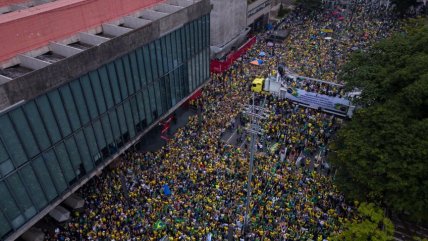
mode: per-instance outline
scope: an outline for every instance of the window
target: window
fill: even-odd
[[[27,187],[29,194],[32,198],[38,210],[40,210],[46,206],[47,204],[47,200],[44,194],[44,192],[40,185],[39,181],[34,172],[31,166],[32,165],[26,165],[21,171],[21,176],[23,180],[24,185]]]
[[[100,115],[106,112],[106,103],[104,99],[103,92],[103,88],[100,82],[100,79],[97,71],[96,70],[89,73],[89,77],[91,82],[92,91],[93,89],[93,94],[95,98],[98,107],[99,113]]]
[[[100,120],[95,120],[97,121],[93,122],[93,127],[95,135],[98,145],[100,148],[104,148],[107,144],[105,139],[102,126]]]
[[[17,168],[19,166],[28,160],[26,156],[23,148],[19,140],[18,136],[14,130],[13,126],[10,120],[7,115],[4,115],[0,117],[0,133],[3,139],[5,146],[9,152],[14,163]]]
[[[18,108],[14,110],[10,112],[9,111],[10,118],[12,122],[16,128],[16,131],[18,135],[29,158],[31,158],[38,154],[40,151],[35,140],[29,125],[24,114],[24,113],[21,108]]]
[[[49,92],[48,95],[50,102],[54,112],[54,117],[55,115],[58,124],[63,135],[63,137],[67,136],[72,133],[71,132],[71,128],[69,123],[68,118],[64,110],[64,107],[58,91],[56,90]]]
[[[146,46],[145,45],[142,51],[144,62],[146,77],[146,85],[147,85],[152,82],[158,76],[158,72],[162,71],[162,66],[157,65],[156,54],[155,48],[154,47],[154,43],[150,43],[150,49]]]
[[[148,122],[148,123],[152,123],[153,118],[152,117],[152,112],[151,108],[150,99],[148,91],[148,87],[142,92],[143,96],[145,109],[145,115]]]
[[[164,67],[166,66],[163,64],[166,60],[163,59],[163,54],[162,56],[163,51],[167,51],[164,49],[162,49],[163,47],[160,39],[158,39],[153,42],[150,43],[150,58],[153,74],[153,81],[157,79],[161,76],[167,71]]]
[[[43,95],[36,99],[36,101],[37,105],[43,120],[44,120],[45,126],[50,128],[47,128],[52,144],[58,142],[61,138],[61,134],[57,122],[53,113],[53,111],[46,95]]]
[[[7,182],[9,186],[10,187],[14,187],[10,189],[10,190],[15,199],[16,202],[21,211],[24,215],[27,220],[34,216],[37,212],[31,200],[26,191],[25,187],[22,182],[17,172],[7,178]]]
[[[119,84],[120,87],[122,100],[126,99],[128,96],[127,80],[126,80],[122,62],[121,58],[118,58],[118,59],[114,61],[118,78]]]
[[[114,141],[111,127],[109,117],[108,115],[103,115],[101,118],[101,122],[104,133],[106,140],[107,143],[112,143]]]
[[[156,105],[157,115],[159,116],[165,111],[167,111],[163,108],[165,108],[165,105],[162,104],[164,98],[166,98],[166,96],[161,96],[161,93],[160,86],[159,86],[161,81],[163,81],[163,78],[162,78],[155,82],[154,83],[154,92],[156,100]]]
[[[75,101],[78,108],[77,109],[79,113],[81,124],[84,125],[88,123],[90,119],[89,116],[85,99],[82,92],[80,84],[79,79],[75,80],[70,83],[70,88]]]
[[[6,150],[4,146],[2,141],[0,139],[0,163],[5,160],[9,158],[9,155],[8,155]]]
[[[145,115],[145,106],[143,98],[143,96],[142,92],[138,92],[140,93],[137,93],[136,97],[137,107],[138,107],[139,119],[140,121],[146,118]]]
[[[129,53],[129,60],[130,64],[129,68],[131,68],[133,77],[133,81],[135,86],[135,91],[137,91],[141,89],[140,70],[139,72],[137,57],[135,51],[131,51],[133,52]],[[129,70],[126,70],[127,67],[125,62],[125,72]]]
[[[152,84],[148,86],[149,98],[150,101],[153,120],[156,120],[158,117],[158,115],[156,103],[154,89],[153,84]]]
[[[118,80],[116,73],[116,69],[115,68],[114,63],[109,63],[107,66],[111,87],[113,90],[113,94],[115,102],[115,104],[119,104],[122,101],[120,91]]]
[[[48,170],[42,157],[37,157],[32,163],[32,167],[33,165],[34,172],[40,182],[41,187],[45,190],[46,194],[48,200],[52,200],[56,198],[57,197],[56,186],[52,181],[51,177]]]
[[[163,56],[165,57],[163,58],[168,60],[163,62],[167,62],[167,67],[165,73],[165,74],[169,72],[173,69],[173,61],[171,37],[171,33],[166,35],[162,38],[164,40],[166,48],[165,47],[166,57],[165,54]]]
[[[0,211],[0,237],[2,237],[9,233],[10,231],[11,233],[11,229],[12,229],[7,221],[6,217],[2,214],[1,209]]]
[[[148,80],[147,82],[146,65],[144,58],[142,48],[135,50],[137,63],[139,68],[138,68],[140,76],[140,81],[142,89],[144,89],[147,84]]]
[[[103,91],[107,109],[108,109],[114,106],[114,102],[112,90],[111,90],[109,77],[107,71],[106,66],[103,66],[99,68],[98,71],[100,78],[101,85],[102,91]]]
[[[55,154],[53,150],[53,149],[46,152],[43,155],[46,161],[46,166],[49,171],[50,175],[53,180],[53,182],[59,194],[66,190],[67,186],[67,184],[61,169],[59,165]]]
[[[129,95],[133,95],[135,93],[134,84],[135,81],[132,79],[134,78],[131,68],[129,60],[128,55],[126,55],[122,57],[123,70],[125,74],[126,82],[127,88],[128,86],[128,91]],[[135,68],[134,72],[136,70]]]
[[[87,173],[92,170],[94,166],[92,161],[90,152],[88,148],[89,148],[84,134],[82,130],[81,130],[76,133],[75,133],[74,137],[78,147],[78,152],[79,152],[82,159],[85,173],[80,173],[83,174]],[[83,171],[81,170],[80,170],[81,172]]]
[[[117,114],[115,109],[111,111],[110,110],[109,115],[111,124],[113,133],[113,136],[116,142],[120,142],[121,132],[118,120]]]
[[[62,170],[66,180],[69,185],[72,185],[75,181],[76,175],[75,170],[72,165],[64,143],[61,142],[61,143],[56,146],[55,149],[57,159]]]
[[[73,136],[72,136],[65,140],[65,144],[67,152],[69,155],[70,160],[72,165],[72,167],[77,176],[81,176],[85,174],[83,169],[82,166],[83,163],[82,162],[81,156],[77,147],[75,140]]]
[[[117,113],[119,121],[121,132],[122,134],[128,131],[127,124],[126,126],[126,121],[124,111],[124,109],[122,105],[121,105],[117,107]]]
[[[69,86],[65,85],[59,89],[61,95],[64,103],[65,109],[71,123],[70,123],[73,130],[74,131],[75,131],[81,127],[79,116],[77,109],[78,109],[75,105],[73,97]],[[36,132],[36,131],[33,127],[34,132]]]
[[[131,107],[132,111],[132,114],[134,118],[134,126],[136,126],[142,118],[139,116],[137,100],[135,96],[134,96],[130,98]],[[139,132],[138,130],[137,132]]]
[[[86,100],[86,104],[88,107],[91,119],[95,119],[98,115],[98,112],[91,84],[88,75],[86,75],[82,77],[81,76],[80,81],[84,95]]]
[[[5,182],[0,182],[0,192],[2,196],[2,198],[0,198],[0,207],[5,216],[6,216],[12,225],[15,229],[20,227],[25,222],[25,218],[21,215],[20,211],[11,194],[6,186]]]
[[[124,111],[126,118],[128,130],[131,138],[135,137],[136,133],[135,132],[135,126],[132,114],[132,112],[129,100],[127,100],[123,103],[124,109]]]
[[[14,170],[14,167],[10,159],[6,160],[2,162],[0,162],[0,174],[4,176],[5,176]]]
[[[84,132],[91,156],[92,157],[93,157],[100,152],[98,148],[97,143],[94,132],[91,125],[84,127]],[[94,160],[95,162],[95,159]]]

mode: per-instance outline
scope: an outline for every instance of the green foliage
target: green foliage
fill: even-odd
[[[396,212],[409,214],[414,219],[420,221],[428,221],[428,58],[428,26],[426,18],[409,22],[404,33],[397,35],[374,46],[371,51],[354,55],[343,71],[342,77],[346,82],[349,89],[360,88],[363,92],[359,103],[365,107],[356,112],[352,120],[338,132],[337,140],[330,145],[332,150],[330,157],[333,165],[337,168],[336,181],[338,186],[350,198],[363,201],[367,200],[384,205]]]
[[[384,216],[384,212],[380,208],[376,207],[373,203],[362,203],[358,209],[358,218],[351,221],[346,222],[344,228],[343,232],[335,236],[330,240],[337,241],[353,241],[357,240],[372,241],[386,241],[393,240],[394,227],[392,223],[388,218]]]
[[[320,0],[297,0],[296,3],[302,6],[302,8],[310,12],[312,12],[320,9],[322,5],[322,1]]]

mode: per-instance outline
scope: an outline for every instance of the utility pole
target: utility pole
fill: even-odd
[[[260,125],[261,121],[262,120],[266,119],[265,113],[269,110],[263,108],[266,101],[266,97],[262,103],[262,107],[256,106],[254,102],[255,95],[253,92],[252,101],[252,105],[247,106],[243,113],[250,117],[250,121],[249,126],[246,130],[251,135],[250,148],[250,163],[248,175],[247,186],[247,190],[246,207],[245,212],[243,229],[245,234],[249,233],[250,227],[250,220],[251,212],[250,208],[251,198],[251,192],[252,188],[251,185],[253,173],[254,165],[255,143],[256,135],[262,135],[262,129]]]

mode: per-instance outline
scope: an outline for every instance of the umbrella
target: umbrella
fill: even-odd
[[[274,43],[272,42],[268,42],[267,45],[269,47],[273,47],[274,45]]]
[[[260,65],[264,62],[261,60],[253,60],[255,61],[251,61],[250,64],[256,65]]]
[[[327,40],[331,40],[333,38],[331,37],[326,37],[323,39]]]
[[[262,56],[260,57],[266,56],[266,53],[263,51],[262,50],[259,54],[259,56]]]

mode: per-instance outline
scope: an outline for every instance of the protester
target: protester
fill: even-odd
[[[249,87],[254,77],[269,75],[281,61],[299,75],[339,82],[336,75],[351,52],[352,46],[365,50],[374,39],[387,36],[394,25],[386,19],[364,19],[361,11],[355,13],[351,23],[342,22],[324,13],[311,17],[293,14],[284,21],[284,25],[292,30],[290,38],[283,43],[274,47],[275,56],[265,56],[262,66],[253,66],[247,63],[259,56],[260,51],[271,52],[263,41],[267,34],[262,36],[252,49],[223,74],[212,74],[210,83],[204,88],[202,96],[191,104],[202,107],[202,118],[191,116],[186,126],[177,130],[172,139],[158,151],[143,153],[130,150],[99,176],[94,178],[77,192],[85,199],[85,206],[82,210],[74,211],[71,220],[48,234],[46,240],[159,240],[165,237],[169,240],[237,240],[245,238],[249,240],[325,240],[334,233],[340,232],[343,223],[353,217],[353,208],[344,198],[333,184],[326,158],[328,141],[340,127],[342,121],[335,116],[299,106],[295,103],[270,96],[257,96],[256,103],[267,108],[267,119],[262,123],[263,136],[257,136],[258,150],[256,154],[252,191],[250,230],[244,234],[243,229],[245,211],[247,174],[249,167],[249,144],[242,128],[249,122],[240,113],[246,104],[250,103]],[[344,96],[342,88],[333,89],[321,83],[306,82],[304,80],[288,84],[329,95]],[[220,137],[228,128],[233,130],[237,125],[243,142],[232,145],[223,142]],[[332,40],[326,40],[321,29],[334,29]],[[370,37],[364,38],[366,32]]]

